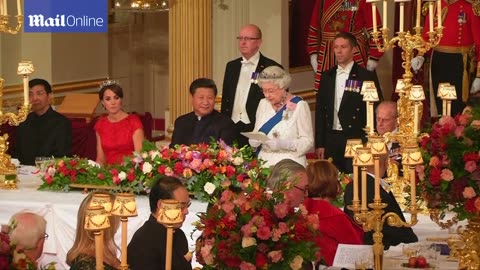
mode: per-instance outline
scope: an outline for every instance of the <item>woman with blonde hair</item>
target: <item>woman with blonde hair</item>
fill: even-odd
[[[77,216],[77,225],[75,241],[72,248],[68,251],[66,261],[71,270],[96,270],[95,245],[93,232],[84,229],[86,211],[92,199],[94,194],[109,194],[112,201],[116,198],[112,193],[98,191],[89,194],[81,203]],[[104,269],[107,270],[118,269],[120,266],[120,262],[117,256],[117,252],[119,249],[114,240],[114,236],[119,226],[119,217],[113,215],[109,217],[110,221],[110,227],[103,231],[104,239]]]
[[[320,249],[322,259],[324,264],[331,266],[334,259],[338,244],[363,244],[363,232],[362,228],[340,209],[331,204],[331,200],[333,200],[340,194],[341,190],[338,178],[338,170],[332,163],[327,160],[320,160],[307,166],[308,186],[308,198],[303,202],[309,214],[317,214],[319,218],[319,235],[315,241]]]

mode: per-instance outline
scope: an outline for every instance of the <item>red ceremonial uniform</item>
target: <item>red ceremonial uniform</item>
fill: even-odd
[[[448,82],[456,87],[457,93],[457,100],[452,102],[452,116],[461,112],[469,96],[470,84],[474,76],[480,77],[480,3],[473,5],[469,1],[463,0],[458,0],[448,1],[442,0],[442,16],[443,36],[438,44],[431,53],[431,75],[433,95],[436,99],[437,109],[438,113],[442,112],[441,108],[442,104],[440,99],[436,97],[438,89],[438,84],[442,82]],[[426,13],[423,33],[424,39],[428,41],[428,33],[430,30],[430,21],[428,12]],[[438,27],[436,3],[434,5],[434,26]],[[428,4],[423,7],[428,11]]]
[[[317,54],[317,68],[315,80],[315,89],[319,90],[319,84],[322,72],[327,70],[336,65],[333,47],[333,42],[335,35],[339,32],[351,32],[356,38],[359,45],[359,49],[354,55],[354,59],[360,66],[365,67],[368,59],[378,60],[383,55],[376,47],[375,43],[365,35],[366,32],[371,33],[373,30],[372,8],[370,3],[366,3],[366,0],[316,0],[315,6],[312,14],[308,32],[307,45],[307,50],[309,54]],[[321,43],[319,47],[319,36],[319,21],[320,1],[323,1],[321,16]],[[377,25],[381,27],[381,19],[377,9]]]

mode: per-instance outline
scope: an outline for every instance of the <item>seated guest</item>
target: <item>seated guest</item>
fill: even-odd
[[[338,179],[338,170],[332,163],[326,160],[321,160],[307,166],[308,184],[308,198],[303,201],[308,213],[317,214],[319,218],[319,235],[315,241],[320,249],[321,257],[325,265],[332,266],[338,244],[363,244],[363,229],[341,210],[329,202],[337,198],[340,192],[340,187]]]
[[[99,191],[88,194],[81,203],[77,214],[77,223],[75,239],[72,248],[67,252],[66,263],[71,267],[70,270],[96,270],[95,243],[93,231],[85,230],[84,228],[86,211],[90,204],[94,194],[109,194],[113,203],[115,196],[111,193]],[[103,265],[105,270],[119,269],[120,265],[120,262],[117,257],[117,252],[119,249],[114,240],[114,236],[119,226],[119,217],[113,215],[109,216],[111,226],[103,231],[104,243]]]
[[[180,116],[175,120],[174,129],[170,146],[171,147],[182,144],[187,145],[203,143],[209,144],[212,139],[217,140],[223,140],[226,144],[230,145],[238,139],[238,134],[232,120],[227,116],[214,109],[217,92],[217,86],[213,80],[205,78],[200,78],[193,81],[190,86],[190,90],[193,112]]]
[[[286,201],[288,202],[290,206],[295,207],[299,206],[303,201],[305,197],[306,193],[306,187],[308,183],[308,180],[306,172],[305,167],[293,160],[289,159],[284,159],[280,161],[272,168],[271,173],[267,181],[267,187],[273,190],[286,189],[284,193]]]
[[[401,243],[410,243],[419,241],[412,228],[406,227],[396,227],[390,226],[385,222],[382,230],[383,236],[383,244],[385,249],[387,249],[391,246],[397,245]],[[386,184],[381,178],[381,185],[380,192],[381,202],[387,204],[387,208],[384,208],[385,213],[391,212],[396,213],[404,222],[405,219],[401,210],[394,196],[390,191],[385,191]],[[374,166],[370,166],[367,170],[368,171],[367,178],[367,204],[373,203],[375,183]],[[353,195],[353,181],[348,183],[345,189],[344,196],[344,201],[345,205],[344,212],[353,219],[354,215],[353,211],[347,208],[348,205],[352,205]],[[386,171],[387,161],[387,157],[386,155],[380,158],[380,175],[384,175]],[[373,244],[373,232],[369,231],[364,234],[364,243],[369,245]],[[361,177],[359,177],[359,198],[361,201],[361,196],[362,188],[360,183],[361,181]]]
[[[99,97],[103,106],[107,112],[107,115],[100,118],[96,123],[94,128],[96,132],[97,142],[97,156],[96,160],[101,166],[113,164],[118,164],[122,163],[125,156],[131,156],[135,152],[140,154],[144,137],[144,132],[142,123],[137,115],[127,113],[122,109],[123,91],[122,87],[117,82],[110,80],[106,80],[101,86],[99,93]]]
[[[392,101],[382,101],[377,107],[375,112],[376,122],[376,130],[379,135],[383,135],[387,133],[395,134],[398,130],[398,126],[397,117],[398,119],[397,103]],[[388,141],[387,146],[390,158],[388,166],[390,175],[395,174],[403,177],[403,172],[401,164],[401,159],[400,146],[398,142],[394,141]]]
[[[151,214],[148,220],[134,234],[128,246],[128,264],[132,270],[165,270],[166,242],[166,237],[167,231],[165,226],[157,222],[158,211],[161,207],[163,199],[173,199],[179,201],[182,207],[182,212],[184,220],[188,213],[188,208],[191,204],[188,192],[184,185],[176,178],[164,176],[154,184],[149,195],[149,199]],[[187,238],[185,234],[180,228],[182,224],[178,224],[175,228],[173,236],[173,244],[172,265],[171,269],[180,270],[191,270],[192,266],[190,261],[191,257],[189,253]]]
[[[29,83],[29,101],[31,105],[32,112],[28,114],[27,119],[19,125],[16,131],[16,136],[13,157],[18,158],[21,164],[28,165],[35,165],[35,157],[62,157],[71,155],[72,133],[70,121],[64,116],[53,110],[50,104],[52,97],[52,89],[50,84],[44,79],[32,79]]]
[[[21,212],[13,215],[10,220],[10,230],[9,232],[11,244],[16,244],[16,250],[22,250],[29,260],[35,263],[42,255],[45,240],[48,236],[46,233],[46,221],[42,216],[29,212]]]
[[[256,114],[256,119],[254,131],[263,133],[267,135],[269,139],[263,144],[259,141],[251,139],[248,141],[252,147],[257,147],[258,157],[266,161],[266,166],[272,166],[283,159],[291,159],[306,167],[306,154],[313,146],[313,133],[311,115],[310,109],[308,103],[300,98],[289,93],[289,88],[291,81],[291,76],[281,68],[277,66],[271,66],[264,69],[259,76],[258,83],[262,89],[265,96],[260,102]]]

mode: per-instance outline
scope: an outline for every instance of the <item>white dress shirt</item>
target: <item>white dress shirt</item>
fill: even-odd
[[[335,86],[334,112],[333,119],[333,129],[336,130],[342,130],[342,128],[339,120],[338,115],[339,110],[343,96],[344,91],[345,89],[345,85],[348,78],[354,62],[352,60],[352,62],[348,64],[345,68],[338,66],[337,69],[336,79]]]
[[[251,83],[252,73],[255,72],[257,66],[259,61],[260,55],[258,50],[256,54],[255,54],[248,60],[243,57],[242,64],[236,90],[233,107],[232,116],[232,121],[235,123],[241,121],[246,124],[251,123],[246,110],[246,105]]]

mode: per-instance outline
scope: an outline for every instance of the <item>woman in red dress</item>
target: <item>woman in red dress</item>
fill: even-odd
[[[122,108],[123,90],[115,81],[107,80],[102,86],[99,92],[99,96],[102,104],[107,111],[107,115],[100,117],[95,126],[97,141],[97,161],[101,166],[113,164],[120,164],[123,160],[124,156],[131,156],[133,152],[140,153],[144,137],[143,126],[138,116],[126,113]]]
[[[340,187],[338,180],[338,170],[333,164],[326,160],[321,160],[307,166],[308,184],[308,197],[304,202],[308,213],[317,214],[319,218],[319,229],[320,233],[317,237],[316,242],[320,249],[321,257],[325,265],[332,266],[338,244],[363,244],[363,229],[358,225],[347,215],[341,210],[329,202],[334,199],[339,195]]]

